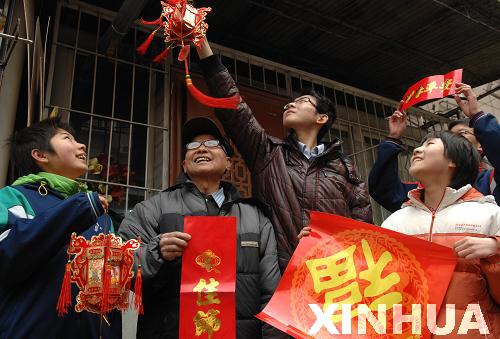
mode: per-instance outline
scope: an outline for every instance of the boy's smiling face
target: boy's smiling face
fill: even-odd
[[[54,152],[44,152],[37,150],[32,150],[32,156],[37,162],[39,166],[43,171],[60,175],[71,179],[75,179],[85,173],[88,169],[87,162],[86,147],[84,144],[78,143],[70,133],[60,128],[55,135],[51,138],[50,143]]]

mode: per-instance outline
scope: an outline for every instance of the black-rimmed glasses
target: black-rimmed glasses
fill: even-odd
[[[285,110],[288,109],[290,104],[293,103],[295,104],[308,102],[315,108],[317,108],[316,104],[314,103],[313,102],[310,98],[306,97],[302,97],[284,105],[284,108]]]

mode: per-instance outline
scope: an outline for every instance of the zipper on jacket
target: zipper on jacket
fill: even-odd
[[[429,239],[428,239],[431,243],[432,241],[432,236],[433,228],[435,217],[436,211],[433,211],[432,214],[432,216],[430,228]]]
[[[429,241],[432,242],[432,238],[433,228],[434,223],[436,214],[439,209],[442,202],[446,193],[446,189],[436,209],[434,210],[430,210],[432,209],[428,208],[431,212],[431,222],[429,236]]]

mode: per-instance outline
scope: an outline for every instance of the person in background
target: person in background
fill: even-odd
[[[494,169],[500,165],[500,153],[496,148],[500,143],[500,126],[494,115],[485,113],[480,110],[476,95],[469,85],[457,83],[457,93],[454,98],[462,111],[469,118],[450,122],[449,127],[451,132],[464,136],[478,151],[482,157],[486,156],[493,166],[493,169],[488,164],[480,163],[479,172],[473,186],[486,196],[492,194],[500,204],[500,190],[496,184],[500,175]],[[407,127],[407,120],[406,113],[396,110],[389,120],[389,137],[378,145],[378,156],[370,172],[368,181],[370,194],[374,200],[386,209],[392,212],[397,211],[407,199],[407,192],[418,187],[418,182],[404,182],[400,180],[398,169],[398,154],[404,150],[401,139]],[[460,98],[460,94],[465,95],[466,101]]]

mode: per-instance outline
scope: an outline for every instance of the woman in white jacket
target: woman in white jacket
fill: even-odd
[[[500,209],[492,196],[484,196],[471,186],[476,178],[479,165],[479,154],[464,137],[447,132],[435,132],[428,135],[421,146],[414,150],[409,172],[422,183],[424,188],[412,190],[408,194],[410,200],[383,222],[382,227],[414,236],[454,248],[459,260],[442,305],[453,304],[455,308],[457,323],[452,333],[445,338],[500,338],[500,217]],[[468,304],[479,304],[490,334],[481,336],[478,330],[468,331],[467,335],[457,335],[458,323],[462,319]],[[438,326],[443,326],[445,322],[445,305],[438,316]]]

